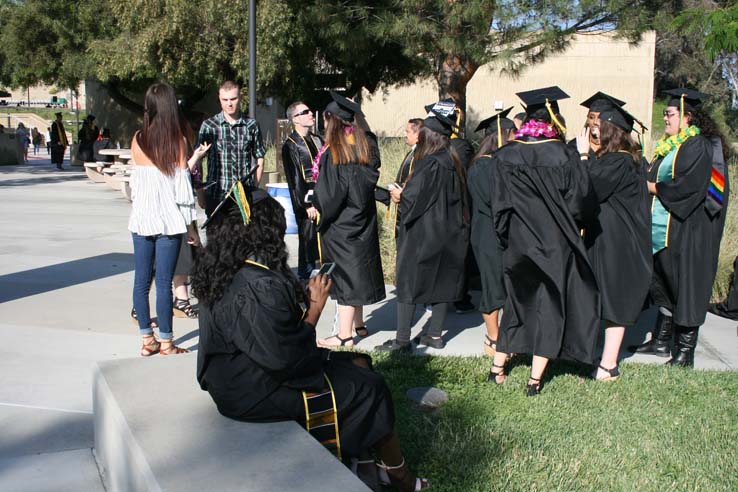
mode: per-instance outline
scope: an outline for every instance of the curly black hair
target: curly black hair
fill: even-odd
[[[251,205],[251,219],[249,225],[244,225],[242,217],[237,207],[231,206],[214,216],[207,228],[207,243],[197,256],[194,263],[192,275],[192,289],[199,301],[211,306],[221,298],[236,274],[244,265],[245,260],[251,257],[264,264],[272,270],[284,273],[286,278],[293,284],[299,300],[304,301],[303,291],[287,264],[288,253],[284,240],[286,225],[284,210],[278,202],[270,197]]]
[[[689,124],[696,126],[700,129],[702,135],[706,137],[718,137],[720,140],[723,152],[724,159],[726,163],[732,154],[731,150],[727,144],[725,139],[718,125],[706,110],[700,108],[692,111],[687,111],[689,118]]]

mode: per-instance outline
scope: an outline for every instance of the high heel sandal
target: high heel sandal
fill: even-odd
[[[401,464],[394,466],[389,466],[382,462],[377,465],[380,469],[379,479],[384,483],[388,483],[395,487],[402,492],[420,492],[428,488],[429,484],[427,479],[414,476],[410,471],[403,457]]]
[[[175,298],[173,305],[173,313],[174,317],[181,318],[198,319],[198,313],[192,305],[190,304],[189,299],[183,299]]]
[[[368,329],[364,326],[358,326],[354,328],[356,335],[361,338],[367,337],[369,334]]]
[[[131,310],[131,318],[132,318],[135,325],[138,326],[138,319],[137,314],[134,307]],[[158,324],[156,320],[152,319],[149,324],[149,327],[153,329],[158,328]]]
[[[487,382],[493,382],[497,385],[502,385],[506,380],[498,381],[497,377],[505,377],[504,369],[504,365],[500,366],[493,363],[492,366],[494,368],[503,369],[498,372],[493,371],[491,368],[487,377]]]
[[[527,385],[527,396],[530,397],[539,395],[542,387],[541,379],[536,378],[532,377],[529,377],[529,381],[537,381],[531,384],[530,382]]]
[[[497,340],[492,339],[489,335],[485,334],[485,341],[483,342],[485,353],[489,356],[493,358],[496,352]]]

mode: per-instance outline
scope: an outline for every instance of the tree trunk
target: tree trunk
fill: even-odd
[[[455,102],[461,113],[460,126],[461,137],[465,134],[466,111],[466,89],[469,82],[479,67],[479,64],[468,58],[462,55],[452,54],[445,54],[441,58],[436,76],[438,87],[439,99],[452,98]]]

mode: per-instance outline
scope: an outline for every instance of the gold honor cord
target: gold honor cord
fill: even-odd
[[[270,270],[271,269],[267,266],[262,264],[255,261],[249,260],[248,259],[244,261],[246,262],[244,263],[252,265],[268,270]]]
[[[566,128],[555,115],[553,111],[550,103],[547,97],[546,100],[545,105],[554,125],[560,129],[563,133],[564,134],[566,134],[567,130]]]
[[[684,116],[684,101],[685,95],[683,92],[680,97],[680,117],[679,122],[678,129],[681,130],[681,126]]]

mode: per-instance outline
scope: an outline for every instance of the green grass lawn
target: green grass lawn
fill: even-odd
[[[616,382],[598,383],[584,378],[589,368],[558,362],[548,371],[541,396],[528,399],[523,392],[529,372],[529,358],[516,359],[507,382],[500,387],[484,382],[491,360],[484,358],[433,357],[390,357],[375,354],[375,369],[384,374],[396,400],[397,426],[406,456],[413,469],[431,480],[433,491],[665,491],[738,491],[738,378],[731,372],[697,371],[653,365],[627,364],[621,367],[623,376]],[[432,385],[447,391],[450,400],[438,411],[420,410],[404,396],[407,388]]]

